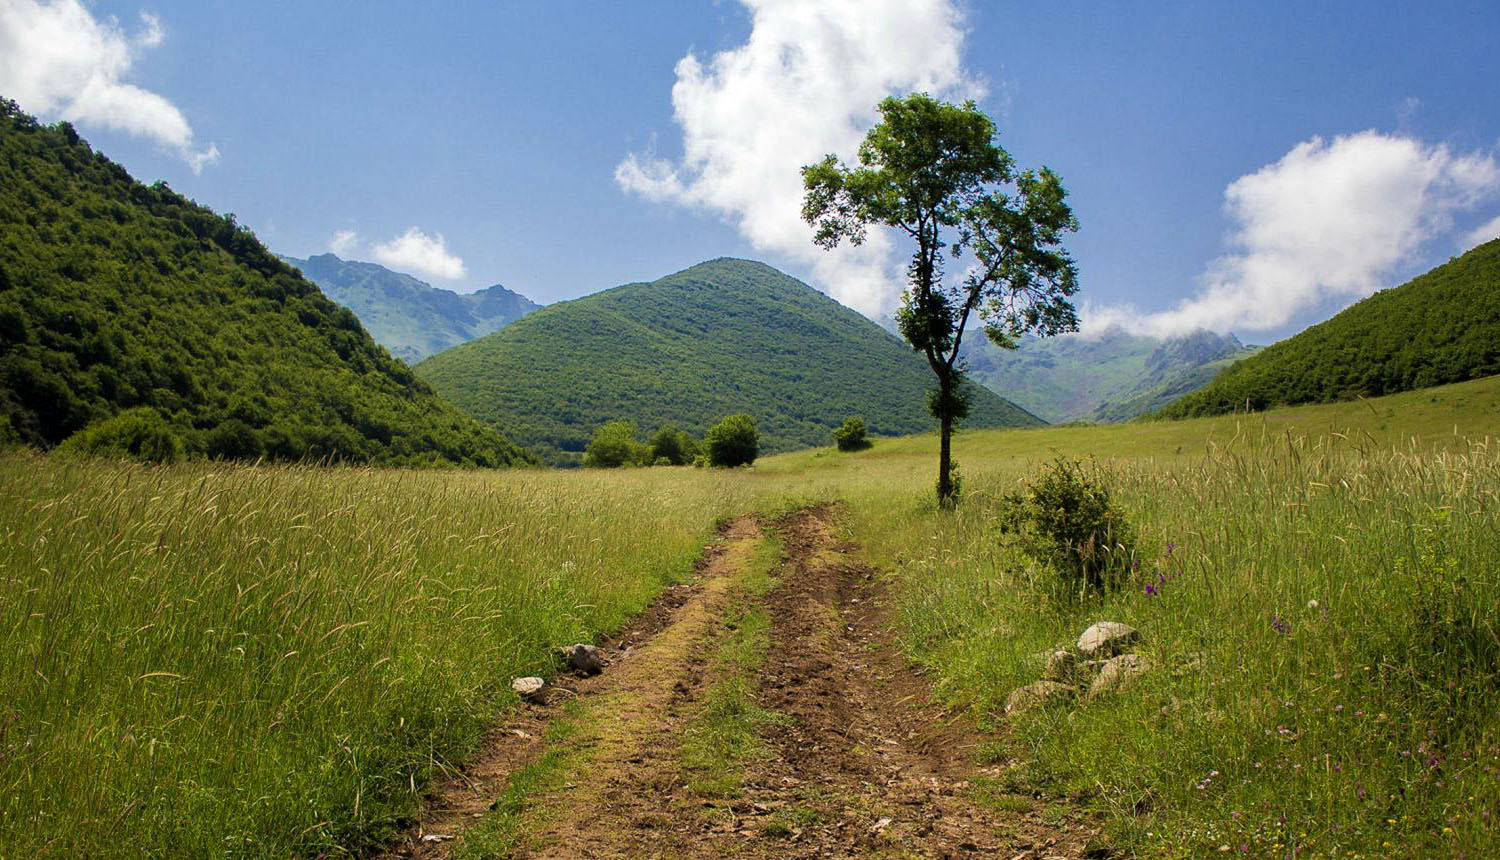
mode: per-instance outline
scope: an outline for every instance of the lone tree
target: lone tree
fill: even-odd
[[[1078,229],[1059,177],[1049,169],[1017,171],[1008,152],[996,143],[996,126],[970,101],[959,107],[917,92],[902,98],[886,98],[879,106],[881,121],[869,131],[858,151],[858,166],[845,166],[834,154],[802,169],[805,191],[803,218],[815,228],[814,242],[829,250],[845,239],[861,245],[871,224],[902,230],[917,244],[908,268],[908,285],[896,318],[899,330],[914,349],[923,354],[937,379],[937,388],[929,393],[928,408],[940,424],[941,439],[937,494],[941,506],[954,506],[958,493],[951,453],[951,430],[967,411],[960,346],[971,322],[978,322],[995,345],[1014,349],[1024,333],[1046,336],[1077,329],[1077,313],[1068,298],[1077,291],[1076,265],[1061,244],[1062,233]],[[944,280],[944,265],[950,259],[959,260],[966,251],[973,256],[957,279]]]

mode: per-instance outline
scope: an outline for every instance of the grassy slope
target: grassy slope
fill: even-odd
[[[468,295],[433,287],[413,277],[384,268],[378,264],[341,259],[330,253],[305,259],[283,258],[320,287],[331,300],[354,311],[373,338],[397,357],[414,364],[430,355],[493,332],[541,307],[498,284]]]
[[[356,462],[415,463],[433,460],[498,466],[523,458],[510,442],[437,398],[411,371],[376,345],[351,313],[326,300],[317,288],[269,253],[248,231],[160,185],[143,186],[64,126],[40,126],[9,103],[0,102],[0,443],[11,431],[27,444],[51,447],[95,422],[134,407],[155,408],[200,452],[212,431],[233,421],[248,442],[241,456],[280,459],[334,456]]]
[[[609,420],[633,419],[645,433],[670,422],[699,436],[726,414],[749,412],[757,421],[764,451],[827,444],[831,431],[850,415],[863,415],[874,434],[890,435],[925,431],[933,425],[923,398],[932,374],[912,351],[850,309],[762,263],[726,259],[707,262],[649,284],[633,284],[546,308],[497,333],[430,358],[417,371],[444,396],[528,446],[548,450],[553,459],[577,458],[597,426]],[[977,390],[969,421],[974,426],[1025,426],[1039,421],[987,391]]]
[[[1222,372],[1209,386],[1159,411],[1160,417],[1179,418],[1313,402],[1327,402],[1377,396],[1500,373],[1500,242],[1497,238],[1397,288],[1382,291]]]
[[[805,500],[847,498],[850,535],[897,578],[910,653],[929,666],[944,695],[990,714],[1012,687],[1036,677],[1036,651],[1071,640],[1087,622],[1109,616],[1141,627],[1150,656],[1202,652],[1205,668],[1178,679],[1163,671],[1116,700],[1073,715],[1046,711],[1017,726],[1033,757],[1032,784],[1095,803],[1111,815],[1113,840],[1143,853],[1191,856],[1243,843],[1259,856],[1303,844],[1302,854],[1494,853],[1500,837],[1469,798],[1500,794],[1500,695],[1491,669],[1454,666],[1419,614],[1433,587],[1480,598],[1468,617],[1495,625],[1493,547],[1500,544],[1499,377],[1371,401],[1181,422],[960,433],[967,497],[956,516],[939,514],[930,501],[936,438],[883,439],[856,456],[821,449],[765,458],[750,470],[446,473],[193,465],[167,468],[73,463],[12,454],[0,464],[0,652],[18,656],[0,663],[0,844],[16,855],[128,856],[155,845],[183,854],[240,853],[274,856],[364,845],[411,807],[411,784],[463,754],[508,696],[508,677],[548,667],[548,648],[612,627],[690,563],[718,517]],[[1047,600],[1046,575],[1024,564],[994,530],[995,498],[1055,455],[1096,456],[1141,532],[1143,570],[1186,571],[1153,600],[1135,586],[1100,604],[1077,606]],[[1270,627],[1276,615],[1291,622],[1289,637]]]

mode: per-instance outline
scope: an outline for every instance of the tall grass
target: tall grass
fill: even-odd
[[[1055,572],[1028,563],[998,528],[999,500],[1053,456],[1112,452],[1134,428],[1095,429],[1098,445],[1069,445],[1061,430],[1033,434],[1043,444],[1029,456],[984,456],[1020,436],[970,437],[965,459],[967,496],[957,515],[938,513],[913,490],[897,494],[870,484],[850,488],[852,530],[876,558],[897,571],[908,652],[930,667],[944,696],[995,716],[1009,691],[1040,676],[1040,652],[1070,645],[1090,622],[1104,618],[1130,623],[1144,632],[1143,652],[1159,667],[1134,687],[1108,700],[1045,710],[1016,721],[1038,780],[1053,791],[1097,803],[1109,812],[1114,844],[1149,855],[1192,856],[1216,852],[1305,856],[1462,854],[1490,857],[1500,845],[1500,572],[1500,440],[1453,433],[1384,439],[1357,426],[1324,423],[1331,416],[1360,419],[1355,406],[1302,411],[1304,433],[1280,416],[1197,425],[1211,441],[1171,447],[1161,457],[1107,457],[1095,463],[1143,537],[1138,569],[1124,588],[1108,598],[1085,601],[1060,597]],[[1458,414],[1480,428],[1498,413]],[[1146,435],[1195,425],[1146,425]]]
[[[613,629],[667,583],[686,574],[719,517],[842,497],[851,536],[897,578],[906,645],[951,700],[993,715],[1011,689],[1038,676],[1037,651],[1071,642],[1088,622],[1106,617],[1138,625],[1158,669],[1118,697],[1082,708],[1044,711],[1017,724],[1042,783],[1110,810],[1116,843],[1151,854],[1192,855],[1224,846],[1253,853],[1496,853],[1500,694],[1495,663],[1500,494],[1499,378],[1372,401],[1178,423],[960,434],[955,443],[967,490],[958,512],[939,512],[932,500],[936,439],[884,439],[858,455],[826,449],[763,459],[751,470],[459,473],[197,465],[157,468],[5,456],[0,470],[0,856],[282,855],[356,852],[378,842],[411,811],[423,780],[461,760],[511,697],[509,679],[552,667],[551,647]],[[1085,605],[1055,598],[1048,572],[1028,565],[997,531],[998,498],[1056,456],[1093,457],[1141,533],[1138,579],[1109,600]]]
[[[666,582],[685,576],[720,513],[748,504],[719,476],[683,469],[611,475],[514,472],[492,474],[199,466],[166,469],[11,457],[0,464],[0,686],[0,855],[129,856],[145,851],[273,856],[357,849],[378,840],[411,811],[417,786],[470,750],[497,708],[509,704],[511,677],[551,670],[551,646],[595,637],[640,609]]]

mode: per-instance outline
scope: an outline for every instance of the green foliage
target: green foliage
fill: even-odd
[[[1327,320],[1229,367],[1200,391],[1176,401],[1157,413],[1158,417],[1181,418],[1377,396],[1467,380],[1500,373],[1500,240],[1493,240],[1396,288],[1376,293]]]
[[[424,360],[415,371],[443,396],[558,465],[577,465],[593,429],[605,421],[625,417],[648,429],[671,424],[699,438],[723,415],[744,411],[755,416],[766,453],[827,445],[828,433],[850,414],[863,414],[874,436],[925,432],[933,426],[921,399],[930,379],[922,361],[875,324],[815,290],[762,263],[721,258],[649,283],[627,285],[542,309],[490,335]],[[1039,425],[1034,417],[976,385],[970,425],[980,427]]]
[[[683,465],[691,461],[690,453],[684,446],[685,434],[669,425],[658,430],[648,441],[649,456],[653,464],[663,460],[662,465]]]
[[[1064,233],[1078,230],[1059,178],[1051,170],[1017,171],[1008,152],[996,143],[995,124],[970,101],[959,107],[918,92],[903,98],[888,97],[878,106],[882,118],[867,134],[858,151],[858,167],[844,166],[834,154],[803,168],[805,195],[802,217],[815,228],[814,242],[830,250],[845,239],[858,246],[871,224],[899,229],[915,239],[907,289],[896,317],[898,330],[916,352],[923,354],[938,383],[927,404],[939,422],[941,438],[937,487],[938,502],[949,507],[957,497],[949,454],[952,426],[966,415],[969,401],[963,383],[962,342],[971,321],[980,322],[992,343],[1011,348],[1023,334],[1048,335],[1077,330],[1077,315],[1069,299],[1077,290],[1076,266],[1060,242]],[[959,259],[967,251],[975,260],[962,282],[943,281],[946,260]]]
[[[585,451],[584,466],[596,468],[613,468],[646,465],[654,460],[646,446],[638,441],[636,425],[629,421],[611,421],[597,428]]]
[[[542,307],[499,284],[467,295],[433,287],[411,276],[396,272],[374,263],[343,260],[332,254],[321,254],[306,259],[282,258],[320,288],[329,299],[353,311],[374,339],[397,357],[413,364],[430,355],[497,330]]]
[[[726,417],[708,431],[705,440],[709,465],[723,467],[734,467],[753,463],[758,456],[759,446],[759,435],[753,419],[747,414],[740,413]]]
[[[1119,584],[1134,556],[1134,533],[1118,506],[1113,503],[1109,489],[1097,472],[1087,471],[1081,462],[1058,459],[1039,476],[1030,481],[1023,492],[1007,495],[1000,523],[1001,531],[1018,533],[1020,547],[1036,561],[1055,568],[1067,593],[1076,594],[1105,591]]]
[[[183,459],[186,447],[178,429],[164,419],[158,411],[151,407],[136,407],[99,421],[70,437],[58,449],[59,454],[135,460],[156,463],[172,463]]]
[[[129,448],[118,435],[123,425],[93,426],[127,410],[146,407],[171,427],[187,454],[286,460],[323,458],[396,465],[451,464],[491,466],[527,461],[527,457],[501,436],[441,401],[401,363],[373,343],[352,312],[338,307],[261,245],[233,216],[219,216],[159,184],[144,187],[64,126],[41,126],[8,101],[0,101],[0,415],[29,446],[52,447],[88,427],[98,431],[74,447],[119,453]]]
[[[862,417],[852,416],[846,418],[842,426],[834,430],[833,434],[838,450],[849,452],[868,449],[872,444],[867,435],[867,428]]]

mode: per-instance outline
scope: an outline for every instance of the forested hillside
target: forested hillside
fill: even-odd
[[[966,339],[965,356],[974,379],[1040,417],[1054,423],[1081,420],[1113,422],[1127,420],[1160,408],[1175,398],[1204,386],[1225,363],[1254,352],[1231,335],[1201,331],[1166,339],[1130,333],[1116,328],[1097,334],[1024,339],[1016,350],[1000,350],[980,335]]]
[[[351,462],[499,465],[526,459],[509,441],[443,402],[404,365],[375,345],[352,312],[335,306],[310,283],[264,248],[249,231],[174,192],[162,182],[147,188],[82,140],[68,123],[43,127],[8,101],[0,101],[0,437],[49,448],[80,434],[68,445],[90,451],[171,460],[183,455],[290,460],[331,457]]]
[[[1396,288],[1379,292],[1329,319],[1224,370],[1210,385],[1167,406],[1158,413],[1161,417],[1180,418],[1383,395],[1471,379],[1500,373],[1500,240],[1493,240]]]
[[[336,303],[353,311],[371,336],[394,355],[412,364],[430,355],[497,330],[542,306],[498,284],[467,295],[433,287],[414,277],[388,269],[376,263],[344,260],[330,253],[303,259],[283,257]]]
[[[832,444],[831,431],[850,415],[863,415],[874,434],[904,434],[932,430],[924,395],[933,382],[925,363],[905,345],[860,315],[802,283],[762,263],[720,258],[649,283],[625,285],[574,301],[549,306],[493,334],[429,358],[416,369],[439,393],[557,463],[575,463],[596,426],[617,418],[635,421],[644,433],[668,423],[698,435],[727,413],[748,412],[758,421],[763,451]],[[969,427],[1028,426],[1042,423],[1035,416],[975,385]]]

